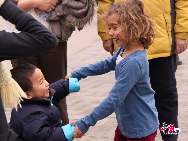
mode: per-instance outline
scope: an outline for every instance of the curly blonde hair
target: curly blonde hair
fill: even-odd
[[[107,17],[112,14],[116,14],[118,19],[118,23],[123,27],[128,35],[127,40],[128,38],[128,44],[131,43],[137,43],[142,45],[146,48],[148,49],[149,47],[153,42],[155,36],[154,29],[154,25],[153,21],[146,13],[144,9],[144,5],[142,1],[140,0],[126,0],[128,1],[124,1],[114,4],[113,4],[110,6],[108,12],[103,16],[105,17],[107,23]]]

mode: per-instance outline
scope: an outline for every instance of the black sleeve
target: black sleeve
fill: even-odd
[[[7,121],[4,110],[1,98],[1,92],[0,95],[0,137],[1,141],[6,141],[7,136],[8,132],[8,126]]]
[[[19,33],[8,33],[4,31],[0,31],[0,49],[1,47],[0,56],[0,61],[5,60],[7,60],[31,56],[43,53],[54,48],[57,44],[57,38],[53,35],[54,34],[50,31],[39,22],[32,17],[31,15],[26,13],[14,4],[12,3],[8,0],[6,0],[0,8],[0,15],[6,20],[7,20],[12,23],[16,26],[17,30],[22,31]]]
[[[67,96],[69,93],[69,80],[65,81],[63,80],[65,79],[61,79],[55,82],[50,84],[49,87],[55,90],[56,91],[53,96],[52,101],[53,104],[56,105],[60,102],[60,100]]]

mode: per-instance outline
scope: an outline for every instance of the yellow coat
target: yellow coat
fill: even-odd
[[[170,0],[143,0],[145,6],[146,12],[150,14],[148,15],[155,21],[155,25],[156,29],[155,32],[156,34],[154,42],[149,48],[147,51],[148,57],[148,59],[150,59],[162,57],[167,57],[174,53],[174,46],[172,46],[172,40],[171,31],[173,35],[175,32],[175,37],[179,38],[180,39],[188,39],[188,0],[171,0],[171,2],[174,1],[176,14],[176,19],[172,20],[171,19],[171,9]],[[110,37],[106,31],[108,31],[104,28],[108,26],[104,26],[104,21],[101,17],[102,14],[106,12],[106,8],[108,8],[110,4],[119,2],[124,0],[114,0],[116,1],[110,0],[99,0],[98,3],[98,8],[97,12],[98,20],[98,33],[102,40],[104,41],[110,39]],[[170,30],[174,28],[172,28],[172,22],[175,22],[174,31]],[[115,48],[115,51],[119,48],[115,45],[114,50]]]

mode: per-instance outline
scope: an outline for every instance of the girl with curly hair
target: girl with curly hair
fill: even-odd
[[[116,81],[110,92],[108,97],[101,102],[93,111],[93,112],[80,120],[79,121],[71,123],[76,125],[76,129],[74,135],[75,138],[79,138],[83,136],[88,130],[90,126],[94,126],[97,121],[105,118],[115,111],[118,124],[117,128],[116,128],[114,140],[117,141],[154,141],[157,133],[158,126],[159,126],[157,109],[155,108],[154,91],[150,86],[149,69],[149,65],[147,57],[146,49],[152,44],[154,37],[154,28],[153,21],[149,17],[144,10],[144,4],[139,0],[128,0],[112,5],[109,10],[105,15],[109,28],[109,34],[111,37],[117,44],[120,47],[118,51],[110,57],[106,59],[79,69],[66,76],[66,79],[71,76],[79,80],[88,76],[101,75],[109,72],[110,71],[115,70],[115,77]]]

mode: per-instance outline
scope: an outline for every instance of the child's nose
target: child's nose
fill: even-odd
[[[46,85],[47,87],[49,84],[45,79]]]
[[[111,29],[109,32],[109,36],[113,36],[113,33]]]

